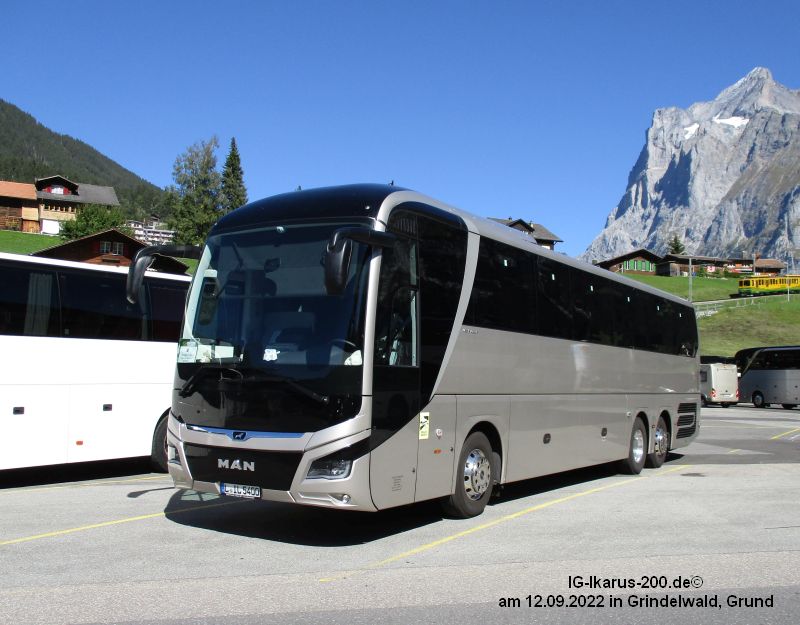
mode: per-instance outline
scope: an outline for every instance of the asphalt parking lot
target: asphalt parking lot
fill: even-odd
[[[434,503],[373,514],[340,512],[215,497],[173,489],[167,475],[146,473],[146,464],[131,462],[7,473],[0,476],[0,623],[29,624],[92,623],[400,623],[413,622],[460,623],[467,618],[489,623],[549,622],[558,623],[795,623],[800,612],[800,410],[737,408],[703,408],[699,439],[670,456],[663,467],[634,477],[617,474],[613,467],[599,467],[512,485],[477,518],[464,521],[443,518]]]

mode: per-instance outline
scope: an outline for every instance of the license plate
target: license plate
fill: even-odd
[[[220,490],[221,494],[228,496],[247,498],[261,498],[261,487],[226,483],[220,483]]]

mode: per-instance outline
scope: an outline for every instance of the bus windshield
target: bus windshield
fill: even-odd
[[[206,425],[280,431],[313,431],[354,415],[360,405],[365,301],[369,246],[354,243],[345,289],[341,294],[329,295],[325,287],[324,253],[332,232],[348,223],[301,223],[270,226],[234,232],[224,232],[209,238],[191,288],[178,355],[178,393],[183,399],[198,392],[208,405],[219,407]],[[267,414],[278,397],[288,400],[281,407]],[[306,417],[293,419],[293,412]]]

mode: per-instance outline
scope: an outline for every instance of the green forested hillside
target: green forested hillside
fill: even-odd
[[[35,178],[53,175],[62,175],[75,182],[114,187],[126,216],[144,216],[151,212],[164,213],[160,206],[163,193],[159,188],[124,168],[85,143],[66,135],[55,133],[12,104],[0,99],[0,180],[32,183]]]

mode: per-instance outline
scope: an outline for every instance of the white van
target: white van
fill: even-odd
[[[720,404],[723,408],[738,403],[739,397],[737,368],[735,364],[716,363],[700,364],[700,384],[701,398],[703,406],[707,406],[711,404]]]

